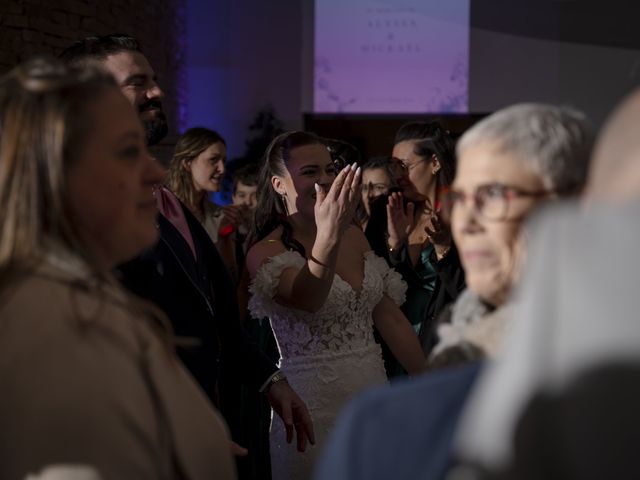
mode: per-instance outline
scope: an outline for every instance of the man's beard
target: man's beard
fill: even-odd
[[[157,109],[156,115],[152,118],[148,119],[142,119],[145,132],[146,142],[148,146],[156,145],[163,139],[165,138],[168,132],[168,128],[166,116],[163,111],[161,102],[158,100],[149,100],[149,101],[139,106],[139,112],[141,113],[149,109],[153,108]]]

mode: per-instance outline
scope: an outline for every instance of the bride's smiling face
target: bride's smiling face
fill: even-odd
[[[290,150],[288,159],[286,163],[287,173],[282,177],[276,176],[272,177],[272,184],[277,193],[284,196],[287,206],[289,215],[298,213],[310,218],[314,218],[314,209],[316,198],[315,183],[328,191],[336,176],[336,168],[326,147],[321,144],[313,144],[296,147]]]

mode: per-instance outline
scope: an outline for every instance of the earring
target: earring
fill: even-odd
[[[289,211],[288,206],[286,200],[286,193],[282,193],[284,194],[280,194],[280,198],[286,214],[287,216],[289,215]]]

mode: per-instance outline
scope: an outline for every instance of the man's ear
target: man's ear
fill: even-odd
[[[274,189],[277,194],[281,195],[285,195],[286,193],[285,189],[284,188],[283,182],[281,178],[277,176],[272,176],[271,182]]]

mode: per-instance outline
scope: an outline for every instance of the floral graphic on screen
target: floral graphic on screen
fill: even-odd
[[[385,113],[466,112],[468,108],[468,70],[469,0],[349,0],[316,0],[314,111],[321,113]]]
[[[465,113],[468,109],[468,63],[467,56],[461,54],[453,67],[450,78],[452,86],[457,86],[457,93],[452,87],[447,93],[437,87],[434,90],[432,96],[425,105],[425,112],[452,113]]]
[[[346,99],[341,98],[337,90],[331,89],[330,80],[332,71],[329,59],[320,57],[321,58],[316,58],[315,66],[316,78],[316,83],[315,87],[316,91],[316,96],[320,95],[324,97],[324,101],[328,104],[336,105],[332,111],[338,113],[344,113],[349,105],[356,103],[357,99],[353,97]]]

